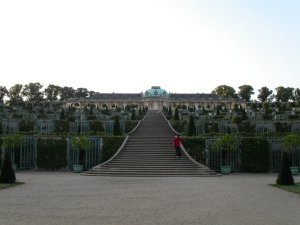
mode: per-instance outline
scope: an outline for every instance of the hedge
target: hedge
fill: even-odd
[[[270,158],[271,154],[269,146],[267,139],[263,138],[243,138],[245,139],[241,139],[241,171],[246,172],[267,172],[269,171],[271,167],[271,163]]]
[[[123,142],[124,141],[124,137],[122,136],[112,136],[108,137],[104,137],[103,140],[102,155],[102,159],[101,163],[106,161],[112,157],[116,152],[119,148]]]
[[[53,170],[63,168],[65,168],[67,164],[67,143],[66,139],[55,139],[51,138],[43,139],[39,138],[37,142],[37,164],[38,168],[50,169]]]
[[[205,140],[204,138],[188,137],[184,137],[183,140],[183,145],[190,155],[192,157],[197,161],[203,164],[206,164],[206,159],[205,144]]]

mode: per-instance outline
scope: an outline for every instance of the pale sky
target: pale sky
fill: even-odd
[[[45,88],[49,84],[55,84],[60,86],[83,87],[100,92],[111,92],[138,93],[144,91],[154,85],[158,85],[172,93],[210,93],[216,86],[224,84],[234,87],[238,92],[238,86],[245,84],[252,85],[256,90],[266,86],[272,89],[278,86],[300,88],[300,0],[294,0],[161,0],[105,0],[0,0],[0,85],[8,88],[17,83],[24,84],[31,82],[40,82]]]

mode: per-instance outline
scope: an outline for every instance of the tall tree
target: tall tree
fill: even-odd
[[[61,89],[61,87],[56,85],[51,84],[50,83],[46,89],[45,87],[44,93],[46,97],[46,100],[51,101],[57,101],[58,99],[59,94]]]
[[[297,87],[294,91],[293,99],[296,104],[300,104],[300,89],[298,88]]]
[[[273,91],[271,90],[267,87],[263,87],[257,91],[259,92],[259,93],[257,97],[261,102],[266,102],[271,95],[272,95]]]
[[[66,86],[60,89],[60,99],[61,101],[66,100],[70,98],[75,98],[75,91],[72,87],[68,87]]]
[[[97,93],[93,91],[88,91],[88,97],[91,98]]]
[[[30,101],[38,102],[43,100],[43,94],[41,90],[43,86],[38,82],[34,83],[30,83],[25,85],[22,92],[23,96],[25,96],[29,102]]]
[[[84,98],[88,97],[89,93],[87,89],[85,88],[77,88],[75,92],[75,97],[78,98]]]
[[[16,84],[10,88],[8,92],[9,102],[12,105],[17,105],[23,102],[22,94],[22,90],[23,86],[22,84]]]
[[[212,92],[214,94],[216,94],[223,97],[227,97],[236,98],[237,96],[235,89],[233,87],[225,85],[219,85],[221,86],[217,86]]]
[[[253,93],[254,95],[254,90],[252,86],[248,85],[241,85],[243,86],[239,86],[239,89],[238,96],[243,99],[247,102],[250,102],[251,96]]]
[[[6,87],[4,86],[0,86],[0,103],[3,103],[4,101],[5,94],[6,96],[8,93],[8,91]]]
[[[293,99],[293,94],[294,88],[288,87],[286,88],[282,86],[280,86],[276,88],[275,87],[276,93],[275,97],[277,102],[284,102],[284,103],[288,102],[288,101]]]

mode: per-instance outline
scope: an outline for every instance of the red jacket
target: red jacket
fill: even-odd
[[[173,139],[173,144],[175,148],[180,147],[181,143],[181,138],[178,136]]]

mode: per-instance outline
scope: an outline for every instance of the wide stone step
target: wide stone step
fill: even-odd
[[[157,177],[158,176],[166,177],[171,176],[194,176],[198,177],[198,176],[202,177],[211,176],[216,176],[220,175],[214,172],[192,172],[188,171],[184,172],[176,171],[170,172],[162,171],[164,172],[160,172],[154,171],[156,172],[148,171],[149,172],[143,171],[144,172],[138,171],[102,171],[100,172],[96,171],[94,172],[83,173],[86,175],[95,176],[106,176],[104,175],[112,176],[110,175],[119,176],[131,176],[138,177],[153,176]]]
[[[176,159],[172,141],[174,135],[167,122],[162,115],[161,112],[152,112],[150,111],[145,119],[140,123],[140,127],[130,136],[126,144],[120,153],[111,161],[106,164],[104,164],[84,173],[85,175],[96,176],[132,176],[155,177],[162,176],[160,177],[169,176],[195,176],[199,177],[204,176],[215,176],[218,174],[206,167],[197,165],[190,161],[188,157],[184,155],[180,159]]]

